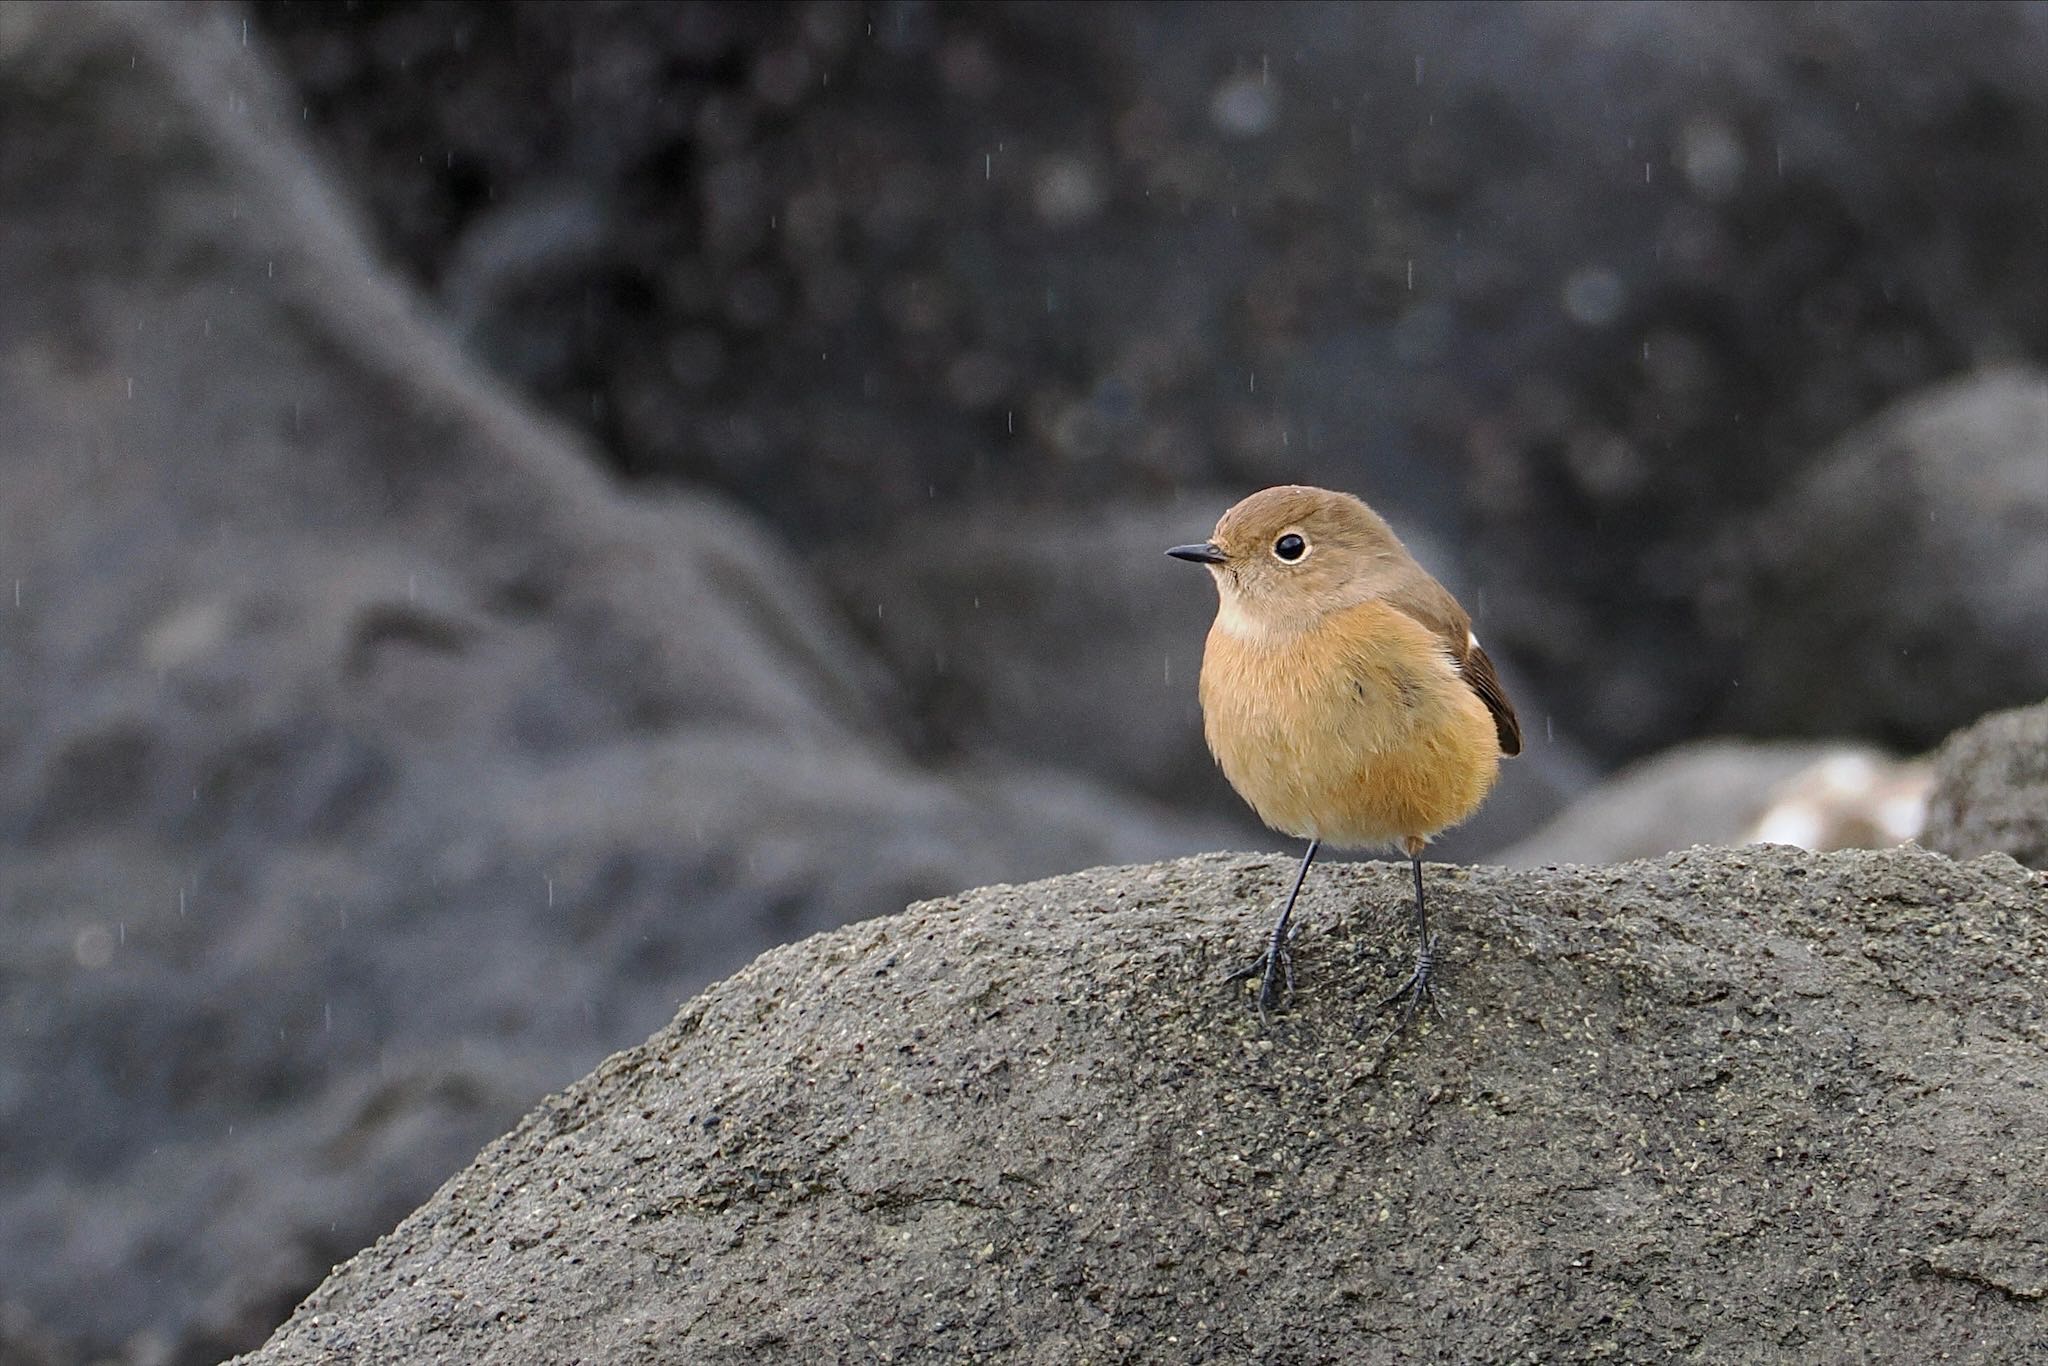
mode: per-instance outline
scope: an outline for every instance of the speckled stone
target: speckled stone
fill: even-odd
[[[1935,756],[1936,773],[1922,844],[1961,859],[2000,851],[2034,868],[2048,868],[2048,703],[1993,714],[1950,737]]]
[[[1221,977],[1258,943],[1285,861],[1220,855],[985,889],[778,948],[686,1004],[670,1026],[543,1105],[387,1237],[338,1269],[252,1361],[1420,1361],[2041,1360],[2048,1350],[2048,881],[2001,856],[1961,864],[1916,848],[1820,855],[1761,845],[1600,868],[1429,870],[1446,935],[1448,1012],[1395,1038],[1371,1006],[1406,967],[1402,868],[1361,864],[1318,870],[1305,896],[1297,999],[1267,1025]]]

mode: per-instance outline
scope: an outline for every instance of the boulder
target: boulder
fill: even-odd
[[[2048,868],[2048,702],[1991,715],[1951,737],[1934,756],[1935,777],[1922,844],[1960,860],[2000,851],[2034,868]]]
[[[1746,533],[1731,540],[1730,559],[1745,562],[1752,591],[1728,617],[1744,653],[1716,710],[1720,725],[1762,733],[1794,734],[1822,729],[1926,744],[1990,711],[2048,695],[2048,509],[2048,370],[2010,364],[1966,376],[1907,398],[1844,437]]]
[[[688,1003],[668,1026],[535,1110],[384,1239],[340,1267],[249,1363],[369,1361],[1201,1360],[2036,1360],[2048,1346],[2048,881],[2001,856],[1962,864],[1910,847],[1826,855],[1776,848],[1692,852],[1650,862],[1529,872],[1428,870],[1446,941],[1446,1013],[1395,1037],[1371,1005],[1407,965],[1405,869],[1353,866],[1319,873],[1306,892],[1294,1003],[1267,1023],[1220,977],[1258,943],[1287,863],[1220,855],[981,890],[779,948]]]

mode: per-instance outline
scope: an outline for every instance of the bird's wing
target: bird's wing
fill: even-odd
[[[1492,714],[1502,754],[1511,756],[1519,754],[1522,746],[1519,721],[1491,661],[1472,633],[1469,617],[1448,590],[1420,571],[1392,588],[1384,598],[1390,605],[1419,623],[1439,639],[1468,684]]]
[[[1459,663],[1463,676],[1494,716],[1501,752],[1512,757],[1520,753],[1522,744],[1519,722],[1512,704],[1507,697],[1490,658],[1467,630],[1468,647]]]

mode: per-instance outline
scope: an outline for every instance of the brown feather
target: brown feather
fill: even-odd
[[[1459,661],[1464,677],[1493,715],[1502,754],[1508,756],[1518,755],[1523,747],[1518,719],[1512,704],[1507,697],[1490,658],[1475,642]]]
[[[1502,755],[1512,756],[1521,753],[1521,734],[1518,719],[1488,655],[1473,639],[1469,617],[1446,588],[1416,565],[1385,595],[1389,603],[1433,632],[1456,663],[1463,678],[1492,714]]]

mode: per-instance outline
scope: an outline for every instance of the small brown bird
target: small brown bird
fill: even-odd
[[[1208,542],[1174,547],[1167,554],[1209,566],[1219,592],[1219,609],[1206,641],[1199,688],[1207,743],[1228,780],[1267,826],[1310,842],[1263,954],[1226,981],[1261,978],[1257,1001],[1262,1013],[1293,991],[1286,932],[1294,905],[1318,848],[1397,845],[1411,858],[1419,948],[1412,976],[1381,1007],[1402,1003],[1404,1024],[1424,1001],[1436,1006],[1431,981],[1436,952],[1424,901],[1421,854],[1429,838],[1471,815],[1493,786],[1500,756],[1520,753],[1517,716],[1457,600],[1416,562],[1383,519],[1355,496],[1311,487],[1282,485],[1255,493],[1224,513]]]

